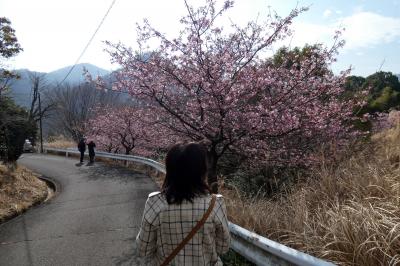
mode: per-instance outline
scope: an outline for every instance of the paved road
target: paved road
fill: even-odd
[[[144,175],[121,167],[110,167],[99,163],[92,166],[84,165],[80,167],[76,165],[77,161],[58,156],[29,154],[20,159],[19,163],[41,174],[56,180],[61,188],[60,193],[49,202],[36,207],[0,226],[0,265],[121,265],[135,265],[135,258],[133,246],[135,237],[138,231],[146,197],[152,191],[156,190],[156,186],[152,180]]]

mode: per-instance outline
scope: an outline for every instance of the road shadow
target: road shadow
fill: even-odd
[[[75,166],[79,167],[83,166],[83,163],[76,163]]]
[[[128,183],[133,182],[137,183],[143,181],[143,183],[147,183],[149,177],[146,175],[137,171],[121,166],[114,166],[96,163],[91,165],[91,167],[83,168],[82,167],[82,171],[86,173],[85,177],[91,181],[107,181],[111,180],[116,181],[122,183]]]
[[[135,242],[136,237],[132,237],[125,240],[124,241],[124,242],[128,242],[127,244],[130,248],[130,249],[119,256],[114,257],[112,258],[115,265],[119,266],[134,265],[145,265],[141,259],[139,258],[137,249],[136,244],[136,240]]]
[[[155,257],[154,256],[150,256],[145,258],[141,258],[139,257],[137,248],[136,243],[136,237],[125,239],[124,242],[128,242],[127,244],[130,248],[128,251],[124,252],[121,256],[117,256],[112,258],[115,265],[119,266],[144,265],[157,265],[154,261]]]

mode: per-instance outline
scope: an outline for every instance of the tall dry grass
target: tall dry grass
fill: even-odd
[[[257,197],[250,199],[241,197],[240,193],[231,187],[223,189],[223,193],[226,198],[229,217],[231,221],[276,241],[324,259],[332,261],[340,265],[400,265],[400,170],[399,166],[400,150],[400,129],[396,128],[376,135],[372,139],[372,143],[362,151],[335,166],[324,165],[314,171],[313,178],[301,182],[274,199],[268,199]]]
[[[78,145],[74,141],[62,135],[54,137],[53,137],[47,140],[44,144],[44,146],[51,148],[61,148],[59,149],[68,148],[74,148]]]

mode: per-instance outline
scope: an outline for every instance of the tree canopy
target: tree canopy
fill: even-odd
[[[358,76],[350,76],[346,78],[345,89],[345,94],[350,97],[351,97],[360,92],[365,92],[364,97],[368,104],[362,108],[358,115],[362,115],[368,113],[372,114],[378,112],[387,112],[393,109],[400,109],[400,83],[398,77],[390,72],[379,71],[365,78]]]
[[[141,51],[137,53],[122,44],[110,44],[110,52],[113,61],[120,64],[122,68],[117,74],[117,82],[113,89],[127,91],[137,101],[151,109],[154,114],[155,123],[162,126],[182,141],[201,141],[207,146],[209,158],[209,184],[215,184],[217,180],[217,162],[227,151],[239,152],[254,161],[278,165],[294,165],[309,164],[313,159],[311,153],[317,146],[336,140],[341,144],[352,135],[348,125],[351,119],[354,102],[339,99],[347,73],[345,70],[339,77],[327,69],[334,60],[338,50],[343,44],[338,35],[334,37],[334,46],[327,48],[319,45],[307,47],[302,51],[294,52],[283,51],[275,63],[262,55],[274,45],[291,34],[290,26],[294,18],[307,9],[303,8],[293,9],[287,17],[280,17],[273,13],[269,14],[265,23],[251,21],[245,26],[232,25],[232,31],[227,31],[218,24],[218,20],[233,5],[233,1],[225,1],[219,10],[215,1],[208,0],[204,6],[195,9],[185,1],[187,15],[180,20],[182,27],[179,35],[171,40],[150,25],[148,21],[138,27],[139,46],[145,49],[154,38],[160,45],[144,60]],[[165,140],[160,141],[154,140],[153,146],[165,145]]]
[[[9,58],[14,56],[23,50],[20,46],[17,39],[15,35],[15,31],[11,26],[11,21],[8,19],[4,17],[0,17],[0,56],[4,58]]]
[[[4,60],[16,55],[22,50],[16,38],[14,29],[11,26],[11,22],[6,18],[0,17],[0,60],[1,65],[0,74],[0,153],[0,159],[7,162],[14,162],[18,159],[22,152],[25,139],[36,135],[36,126],[34,122],[29,121],[27,112],[15,104],[13,100],[3,95],[2,92],[7,88],[7,84],[9,80],[16,77],[16,75],[10,71],[3,68],[3,64]]]
[[[2,92],[7,89],[8,83],[14,78],[19,77],[14,73],[6,69],[4,62],[7,59],[16,55],[23,50],[20,46],[17,39],[15,35],[15,30],[11,26],[11,21],[4,17],[0,17],[0,97]]]
[[[6,162],[13,162],[17,160],[23,151],[23,146],[26,138],[35,138],[37,128],[34,122],[28,120],[28,113],[23,108],[19,107],[10,99],[6,97],[0,97],[0,159]]]

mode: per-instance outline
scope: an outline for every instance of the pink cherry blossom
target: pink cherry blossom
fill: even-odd
[[[108,45],[112,61],[123,67],[116,74],[117,81],[113,89],[127,92],[143,107],[124,111],[108,110],[92,121],[93,137],[97,136],[106,150],[121,149],[121,133],[129,132],[130,147],[151,146],[155,149],[178,140],[202,141],[207,146],[210,160],[209,184],[217,181],[216,173],[218,160],[228,151],[237,151],[256,161],[268,164],[308,165],[312,162],[313,154],[317,147],[333,141],[344,144],[354,135],[351,125],[353,108],[356,102],[339,99],[348,70],[336,76],[329,69],[330,64],[335,61],[338,50],[344,43],[340,39],[340,31],[334,36],[335,44],[327,49],[319,45],[312,55],[291,66],[285,64],[277,65],[263,55],[279,41],[291,35],[290,26],[295,18],[307,8],[294,8],[288,16],[282,18],[271,12],[265,23],[250,22],[245,26],[232,25],[232,29],[227,31],[218,24],[218,18],[234,5],[232,1],[226,1],[218,11],[216,1],[207,0],[206,5],[195,9],[185,1],[188,14],[180,20],[183,28],[178,36],[171,40],[152,27],[146,19],[137,29],[139,47],[148,47],[149,41],[156,40],[159,44],[157,49],[148,53],[136,52],[120,43]],[[152,123],[141,124],[141,118],[146,112],[150,113]]]

